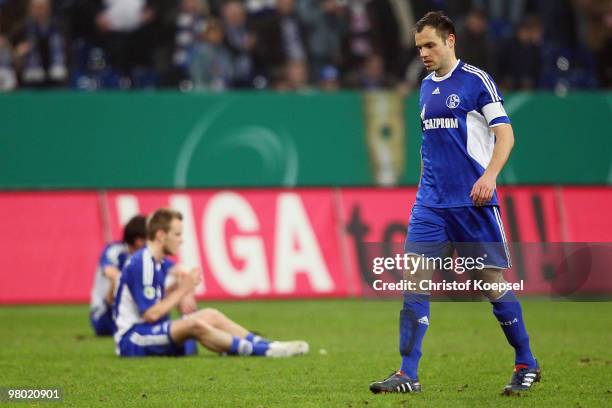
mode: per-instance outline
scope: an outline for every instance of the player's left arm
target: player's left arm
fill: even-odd
[[[476,206],[481,206],[486,204],[492,199],[496,186],[496,179],[506,163],[509,157],[514,144],[514,133],[511,125],[507,123],[503,123],[492,127],[492,131],[494,132],[496,139],[491,160],[484,173],[476,182],[471,190],[470,197]]]
[[[114,300],[114,295],[121,273],[119,266],[120,261],[119,259],[121,251],[117,245],[112,244],[106,248],[102,255],[100,262],[104,276],[110,281],[110,287],[105,297],[106,303],[112,304]]]
[[[108,278],[110,282],[110,286],[108,291],[105,297],[107,303],[112,304],[114,301],[114,294],[120,278],[121,274],[120,270],[116,266],[108,265],[103,268],[104,275]]]

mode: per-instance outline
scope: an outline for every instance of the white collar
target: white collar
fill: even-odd
[[[443,76],[440,77],[436,76],[435,71],[433,74],[431,78],[432,80],[436,82],[440,82],[450,77],[454,71],[458,66],[461,60],[459,59],[458,59],[456,64],[455,65],[448,73]]]

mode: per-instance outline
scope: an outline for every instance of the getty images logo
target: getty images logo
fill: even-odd
[[[501,326],[509,326],[515,323],[518,323],[518,318],[515,317],[513,320],[503,322],[499,322]]]

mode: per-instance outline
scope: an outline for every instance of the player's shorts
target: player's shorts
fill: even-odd
[[[99,336],[109,336],[113,334],[114,328],[114,323],[112,315],[112,308],[108,305],[95,308],[90,311],[90,321],[96,335]]]
[[[475,259],[481,257],[486,268],[511,268],[510,255],[498,206],[435,208],[423,206],[418,204],[413,207],[409,223],[407,237],[405,244],[405,252],[409,254],[422,255],[426,257],[444,257],[456,250],[457,256]]]
[[[159,356],[184,356],[193,354],[193,350],[194,342],[191,340],[180,346],[174,343],[170,336],[170,331],[171,321],[164,322],[155,324],[143,323],[135,325],[123,335],[118,345],[119,356],[130,357]]]

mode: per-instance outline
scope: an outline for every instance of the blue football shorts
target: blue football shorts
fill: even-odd
[[[126,357],[165,356],[184,356],[197,353],[197,348],[193,340],[189,340],[180,346],[174,343],[170,336],[170,331],[171,321],[165,321],[165,322],[153,324],[146,323],[136,324],[122,336],[118,346],[119,355]]]
[[[413,207],[409,223],[406,242],[404,248],[406,253],[435,258],[449,256],[453,251],[457,251],[457,256],[475,258],[482,257],[485,268],[498,268],[505,269],[511,267],[511,259],[499,209],[496,205],[478,207],[474,206],[443,208],[433,208],[416,204]]]

